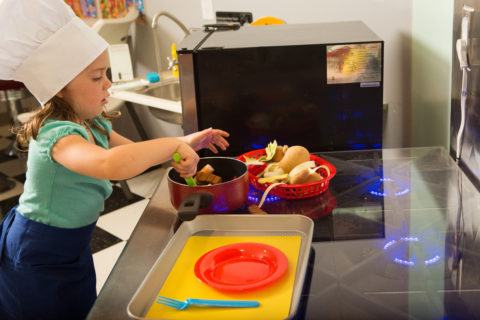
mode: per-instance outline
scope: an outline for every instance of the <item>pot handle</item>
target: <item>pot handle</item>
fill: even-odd
[[[189,221],[194,219],[197,215],[200,209],[208,207],[212,201],[213,195],[209,193],[203,192],[197,192],[191,194],[183,200],[178,209],[178,216],[179,220],[184,221]]]

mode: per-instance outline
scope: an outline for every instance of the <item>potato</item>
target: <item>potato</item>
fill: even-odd
[[[323,180],[323,177],[319,174],[315,172],[314,172],[310,174],[304,183],[308,183],[315,182],[322,180]]]
[[[293,168],[299,164],[310,160],[309,151],[305,148],[301,146],[293,146],[288,148],[284,155],[282,159],[278,164],[284,171],[285,173],[289,173]]]
[[[310,175],[310,172],[308,168],[303,168],[299,170],[296,170],[294,173],[289,175],[289,183],[292,184],[302,184],[306,182]]]
[[[207,164],[200,170],[199,171],[201,172],[208,173],[210,174],[214,172],[214,168],[211,165]]]
[[[319,181],[324,179],[320,174],[314,171],[320,167],[314,168],[316,164],[311,160],[299,164],[292,169],[289,174],[289,178],[290,184],[301,184],[315,182]]]
[[[301,170],[305,168],[314,168],[316,164],[315,163],[314,161],[310,160],[311,161],[304,162],[299,164],[292,169],[289,174],[292,175],[294,175],[296,172],[297,171]]]

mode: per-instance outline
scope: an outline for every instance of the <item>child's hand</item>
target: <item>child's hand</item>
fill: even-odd
[[[186,143],[182,143],[178,148],[176,152],[177,152],[181,155],[182,159],[179,163],[172,161],[172,165],[176,171],[180,174],[180,176],[184,178],[187,177],[191,177],[195,175],[197,170],[197,164],[199,160],[198,154]]]
[[[229,133],[219,129],[208,128],[204,130],[188,135],[184,137],[184,141],[188,143],[193,149],[197,151],[201,149],[206,148],[210,149],[213,153],[218,153],[217,146],[224,150],[230,145],[225,138],[229,137]]]

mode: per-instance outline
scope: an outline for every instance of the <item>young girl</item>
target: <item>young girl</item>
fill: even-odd
[[[198,156],[195,151],[206,147],[217,153],[217,147],[224,150],[228,145],[225,131],[210,128],[181,138],[162,138],[135,143],[112,130],[110,116],[103,112],[111,82],[105,77],[108,65],[107,44],[79,20],[61,0],[3,0],[0,4],[0,20],[3,28],[0,38],[0,79],[12,79],[22,81],[43,106],[28,123],[17,129],[17,139],[20,145],[29,148],[25,186],[18,205],[7,214],[0,227],[0,319],[84,319],[96,299],[96,279],[90,247],[91,235],[105,200],[112,191],[110,180],[122,180],[136,176],[150,167],[170,160],[176,151],[183,157],[180,163],[173,163],[174,168],[184,177],[195,175]]]

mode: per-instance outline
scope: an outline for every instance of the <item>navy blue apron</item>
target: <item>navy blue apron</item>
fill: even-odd
[[[8,212],[0,226],[0,319],[30,320],[57,319],[85,319],[96,298],[96,279],[90,246],[90,242],[95,223],[81,228],[71,229],[58,228],[39,223],[25,218],[14,208]]]

